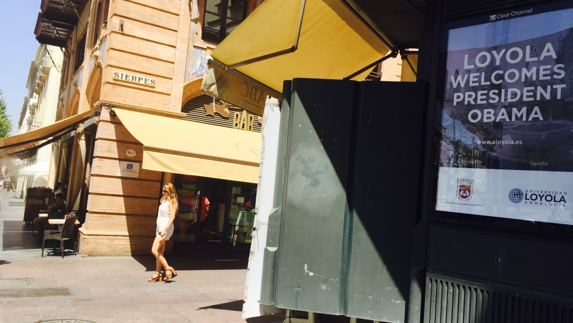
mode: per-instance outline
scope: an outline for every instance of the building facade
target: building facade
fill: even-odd
[[[36,54],[35,59],[31,63],[28,75],[26,86],[28,93],[25,97],[19,120],[17,133],[20,134],[52,124],[56,121],[56,116],[63,58],[63,53],[58,47],[49,45],[39,45]],[[21,156],[15,155],[23,160],[21,167],[31,166],[35,164],[41,164],[42,168],[40,173],[35,175],[27,175],[24,169],[18,177],[18,182],[16,186],[19,193],[25,192],[27,187],[47,187],[55,175],[55,156],[52,154],[53,144],[50,143],[36,150],[31,154],[26,154]]]
[[[147,254],[155,233],[155,220],[162,184],[175,181],[182,189],[183,175],[199,176],[194,188],[203,185],[210,197],[218,202],[207,217],[211,222],[203,224],[199,230],[221,238],[230,227],[221,223],[232,213],[230,199],[246,184],[250,192],[243,191],[243,204],[247,201],[257,180],[252,175],[248,185],[232,175],[217,175],[209,172],[191,171],[184,167],[176,172],[170,168],[145,169],[144,143],[134,136],[135,130],[126,128],[119,109],[153,117],[144,124],[148,129],[165,133],[170,129],[157,129],[160,118],[185,122],[180,128],[200,123],[204,132],[233,138],[233,132],[250,133],[249,138],[259,138],[262,116],[225,103],[205,98],[200,91],[208,53],[257,7],[257,1],[204,1],[114,0],[70,1],[63,4],[57,1],[44,0],[36,27],[36,37],[40,43],[62,47],[65,53],[56,119],[85,118],[74,125],[74,130],[60,139],[53,153],[58,157],[56,174],[51,182],[63,181],[68,184],[67,197],[68,211],[76,211],[83,223],[80,229],[80,255],[126,255]],[[210,150],[206,158],[223,150],[218,143],[206,144]],[[126,164],[139,166],[137,175],[127,174],[123,168]],[[189,229],[188,240],[195,240],[195,229]],[[239,180],[234,190],[227,181]],[[225,203],[218,194],[230,198]],[[189,140],[183,137],[170,140]],[[251,162],[251,169],[258,168]]]

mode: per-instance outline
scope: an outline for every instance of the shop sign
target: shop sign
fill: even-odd
[[[573,203],[568,203],[573,197],[573,11],[573,1],[554,4],[548,4],[455,22],[445,26],[438,98],[439,113],[437,119],[439,150],[437,158],[439,173],[436,209],[442,211],[573,225]]]
[[[138,178],[139,176],[139,172],[141,164],[137,162],[134,162],[120,161],[120,165],[119,176],[122,177],[131,177]]]
[[[262,117],[254,115],[249,113],[245,110],[239,108],[228,103],[211,103],[207,104],[204,104],[205,114],[215,117],[216,114],[220,115],[223,118],[228,119],[232,114],[233,116],[232,128],[235,129],[250,131],[254,131],[255,119],[259,124],[262,123]],[[230,109],[235,110],[239,111],[230,111]]]
[[[122,72],[114,71],[113,74],[113,79],[115,80],[124,81],[132,83],[154,87],[156,86],[156,79],[131,74]]]
[[[242,113],[236,112],[234,114],[233,129],[236,129],[249,131],[253,131],[254,124],[255,120],[255,115],[249,114],[248,115],[246,110],[242,110],[244,111]]]

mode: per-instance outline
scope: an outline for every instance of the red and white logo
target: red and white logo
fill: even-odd
[[[458,188],[457,195],[460,200],[466,201],[470,200],[473,194],[473,188],[474,180],[472,179],[458,178]]]

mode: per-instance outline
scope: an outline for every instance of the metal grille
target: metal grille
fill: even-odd
[[[524,6],[536,3],[542,2],[542,0],[465,0],[445,0],[444,19],[447,20],[457,19],[461,18],[499,11],[518,6]]]
[[[428,274],[426,281],[426,296],[424,322],[429,323],[538,323],[546,322],[557,323],[573,323],[573,301],[553,295],[542,295],[536,291],[529,294],[517,291],[509,287],[490,286],[433,274]]]
[[[229,128],[233,128],[234,114],[238,112],[242,114],[243,110],[237,107],[233,108],[229,108],[230,115],[227,119],[216,112],[214,116],[208,115],[205,112],[204,104],[209,104],[213,102],[213,98],[206,95],[202,95],[188,101],[182,108],[182,112],[187,114],[185,120],[193,121],[213,125],[221,126]],[[258,122],[258,117],[256,114],[253,129],[254,132],[261,132],[261,123]],[[222,102],[216,99],[216,103],[221,104]],[[253,114],[248,112],[248,115],[255,115]]]

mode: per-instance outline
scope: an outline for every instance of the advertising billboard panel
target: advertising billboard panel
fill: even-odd
[[[509,10],[446,25],[443,40],[436,121],[439,145],[437,160],[439,171],[436,210],[441,211],[573,225],[573,8],[573,2],[566,1],[515,10]]]

